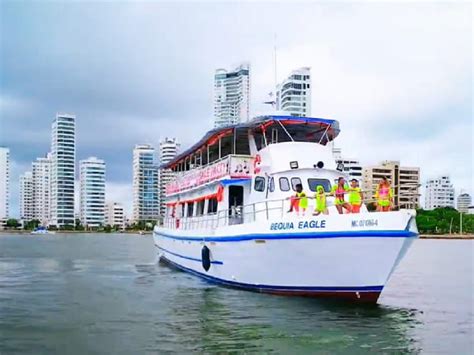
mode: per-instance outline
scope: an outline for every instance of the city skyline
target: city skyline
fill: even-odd
[[[273,45],[277,33],[278,83],[297,67],[310,66],[312,73],[312,116],[333,118],[340,121],[342,132],[336,143],[349,156],[359,159],[362,165],[371,165],[383,160],[401,160],[404,165],[421,167],[422,181],[449,173],[458,193],[463,189],[470,193],[472,173],[471,112],[472,102],[469,4],[355,4],[348,8],[327,4],[305,4],[307,11],[296,14],[289,13],[290,5],[280,4],[269,9],[262,5],[191,5],[181,12],[179,5],[161,4],[125,4],[109,7],[105,4],[63,6],[59,4],[24,4],[2,3],[2,10],[6,15],[1,27],[6,36],[2,60],[5,77],[2,83],[0,145],[10,147],[10,215],[18,215],[18,180],[36,157],[49,149],[49,124],[55,112],[63,110],[77,114],[77,161],[96,154],[105,160],[110,181],[107,187],[110,200],[124,203],[129,214],[131,202],[131,151],[136,143],[151,142],[156,148],[163,136],[177,137],[184,149],[212,127],[212,91],[214,70],[220,67],[231,68],[246,60],[252,67],[251,117],[264,108],[267,93],[274,90]],[[158,31],[167,31],[168,18],[197,25],[191,44],[188,34],[177,30],[168,35],[174,40],[152,40]],[[226,13],[240,14],[244,25],[237,32],[225,26]],[[282,21],[289,24],[306,21],[306,32],[288,29],[282,31],[276,23]],[[248,14],[249,8],[266,13],[272,20]],[[91,31],[100,31],[109,42],[105,44],[95,38]],[[217,25],[200,25],[220,16],[224,19]],[[217,37],[225,36],[229,41],[216,48]],[[22,57],[22,67],[16,67],[13,52]],[[386,24],[387,15],[405,20]],[[76,55],[77,50],[98,54],[91,56]],[[174,81],[178,90],[163,84]],[[181,48],[186,42],[188,54],[184,56]],[[118,27],[125,15],[129,21]],[[188,130],[198,121],[199,129]],[[212,26],[220,26],[221,34]],[[444,33],[439,33],[440,22]],[[135,56],[125,55],[130,50]],[[78,25],[84,32],[77,32]],[[449,125],[444,124],[449,116]]]

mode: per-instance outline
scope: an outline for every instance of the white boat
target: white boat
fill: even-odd
[[[40,226],[36,228],[29,234],[55,234],[55,232],[54,231],[50,231],[45,228],[45,227]]]
[[[222,285],[248,290],[286,295],[338,297],[375,303],[394,270],[418,235],[414,211],[370,212],[363,205],[359,214],[338,214],[332,197],[328,197],[329,215],[312,216],[314,200],[310,200],[308,210],[304,213],[288,212],[295,185],[301,183],[307,195],[313,196],[317,185],[322,185],[327,192],[340,176],[346,177],[336,165],[329,143],[339,134],[339,123],[334,120],[286,116],[261,116],[247,123],[212,130],[193,146],[162,167],[174,171],[174,179],[167,186],[167,210],[165,219],[154,228],[154,243],[161,259],[178,268]]]

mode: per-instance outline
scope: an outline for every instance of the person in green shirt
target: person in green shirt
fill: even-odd
[[[326,195],[323,186],[319,185],[318,185],[316,189],[315,199],[316,203],[315,204],[315,210],[313,214],[315,216],[316,216],[322,213],[326,215],[328,214],[327,206],[326,201]]]
[[[351,206],[351,212],[354,213],[360,213],[360,208],[362,203],[363,197],[363,195],[359,186],[358,180],[356,179],[352,179],[351,181],[351,185],[349,188],[349,202]]]
[[[345,180],[343,177],[339,177],[337,185],[333,186],[331,190],[331,195],[335,196],[335,205],[337,210],[339,214],[343,214],[343,208],[347,210],[350,214],[351,210],[351,205],[345,201],[345,194],[347,194],[349,190],[349,188],[345,182]]]

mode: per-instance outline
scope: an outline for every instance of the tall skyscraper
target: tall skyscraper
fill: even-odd
[[[461,193],[457,198],[457,210],[462,213],[468,213],[469,211],[469,206],[471,206],[471,202],[472,202],[471,196],[467,193]]]
[[[159,216],[159,194],[158,171],[158,167],[155,160],[155,150],[151,145],[145,144],[140,145],[136,145],[133,151],[133,221],[136,223],[140,221],[149,222],[156,222]]]
[[[0,220],[5,220],[9,218],[9,209],[10,187],[10,152],[9,148],[4,147],[0,147]]]
[[[363,168],[363,177],[362,190],[367,191],[364,195],[364,199],[374,201],[377,187],[383,177],[389,178],[394,192],[394,204],[396,208],[417,208],[419,205],[419,179],[420,177],[419,168],[415,167],[401,167],[399,161],[383,161],[380,165]]]
[[[60,227],[67,225],[74,225],[75,221],[74,210],[75,174],[75,116],[68,114],[57,114],[52,126],[51,165],[51,220],[50,224]]]
[[[33,162],[32,167],[33,198],[34,218],[39,220],[43,226],[49,225],[51,217],[51,208],[50,204],[51,196],[51,154],[49,153],[44,157],[37,158],[35,162]]]
[[[160,142],[160,164],[164,164],[169,162],[176,156],[180,146],[176,139],[177,138],[168,138],[168,137],[161,141]],[[160,169],[159,174],[159,194],[160,212],[160,216],[164,216],[166,209],[165,199],[166,193],[166,185],[173,179],[174,173],[169,169]]]
[[[276,89],[276,106],[277,110],[286,111],[290,114],[289,115],[302,117],[311,116],[311,91],[312,89],[310,68],[304,67],[293,71],[282,83],[280,83]]]
[[[33,202],[34,200],[33,177],[32,172],[28,171],[20,176],[20,184],[19,188],[20,192],[20,218],[25,221],[29,221],[34,219],[34,206]]]
[[[224,69],[217,69],[214,78],[214,117],[215,119],[214,126],[219,127],[248,121],[250,116],[250,68],[248,64],[242,64],[233,71],[229,72]]]
[[[106,167],[104,161],[95,157],[90,157],[87,159],[80,161],[80,220],[83,225],[88,228],[96,228],[105,225],[105,181]]]
[[[445,175],[435,179],[431,179],[426,182],[425,187],[425,204],[424,208],[427,210],[432,210],[436,208],[443,207],[450,207],[455,208],[455,190],[450,180],[449,176]]]

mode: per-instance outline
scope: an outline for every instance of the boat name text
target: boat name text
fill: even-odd
[[[279,222],[271,223],[270,228],[270,230],[281,230],[304,229],[311,229],[326,228],[326,220],[309,220],[311,221],[289,222]]]

